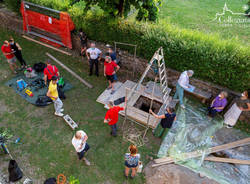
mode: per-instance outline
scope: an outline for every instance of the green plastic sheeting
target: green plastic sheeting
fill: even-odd
[[[172,127],[168,132],[163,141],[158,153],[158,157],[164,157],[169,156],[179,162],[175,162],[178,164],[188,168],[195,172],[200,173],[220,183],[225,184],[245,184],[249,183],[249,177],[240,172],[241,171],[235,172],[235,165],[225,163],[202,161],[206,155],[206,150],[213,146],[213,137],[217,131],[223,127],[223,120],[219,118],[212,119],[207,116],[207,109],[201,104],[197,102],[185,99],[185,109],[179,108],[177,112],[177,120]],[[199,158],[190,159],[185,162],[180,153],[184,153],[196,151],[197,150],[203,150],[203,156]]]

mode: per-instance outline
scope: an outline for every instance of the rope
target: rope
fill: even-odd
[[[66,182],[66,176],[62,174],[59,174],[57,177],[57,184],[65,184]]]
[[[141,131],[139,130],[131,123],[129,127],[125,130],[123,132],[123,139],[128,142],[130,142],[135,145],[135,146],[140,147],[144,145],[149,141],[148,138],[144,137],[143,139],[144,130]]]

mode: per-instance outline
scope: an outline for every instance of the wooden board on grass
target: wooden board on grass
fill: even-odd
[[[221,145],[213,147],[207,150],[206,149],[206,154],[214,153],[217,152],[225,150],[230,149],[241,146],[248,145],[250,144],[250,137],[248,138],[242,139],[237,141]],[[201,150],[197,150],[197,151],[186,153],[179,154],[182,159],[183,157],[185,161],[186,160],[193,158],[199,157],[203,155],[203,151]],[[166,157],[157,159],[154,160],[155,164],[152,165],[152,167],[160,166],[166,164],[170,163],[174,163],[176,161],[173,158],[169,157]]]

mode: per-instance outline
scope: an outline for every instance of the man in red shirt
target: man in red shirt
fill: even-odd
[[[56,66],[52,65],[50,60],[47,60],[46,62],[47,66],[44,70],[44,77],[45,85],[49,84],[53,76],[57,76],[57,77],[59,76],[59,72]]]
[[[14,74],[18,73],[14,70],[18,68],[16,64],[16,59],[14,53],[14,52],[11,48],[11,46],[7,40],[5,40],[3,45],[2,45],[1,49],[6,58],[8,63],[9,63],[10,68]]]
[[[109,85],[108,89],[112,89],[111,93],[112,95],[115,91],[114,90],[114,74],[118,71],[120,67],[113,61],[112,61],[110,56],[106,56],[105,58],[104,67],[104,76],[106,76],[109,83]],[[116,72],[115,70],[116,67]]]
[[[119,115],[119,111],[121,111],[125,109],[126,107],[126,100],[125,98],[125,103],[124,107],[116,106],[115,107],[112,101],[108,102],[108,105],[109,109],[106,114],[105,116],[104,123],[108,123],[108,124],[111,128],[111,132],[110,134],[115,137],[117,136],[117,129],[116,124],[118,121]]]

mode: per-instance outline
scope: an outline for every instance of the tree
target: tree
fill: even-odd
[[[250,0],[249,0],[246,6],[246,10],[245,13],[249,15],[247,16],[250,17]]]
[[[88,10],[94,5],[98,5],[99,7],[110,15],[116,17],[127,17],[128,13],[130,12],[132,7],[133,7],[138,10],[137,19],[138,21],[145,20],[155,21],[157,19],[158,11],[159,13],[159,8],[158,8],[161,4],[162,0],[84,0],[86,4],[86,10]]]

